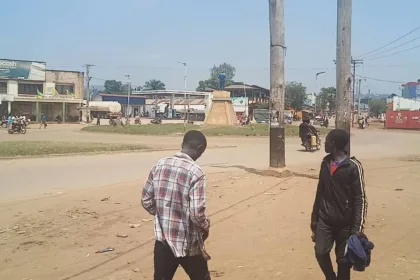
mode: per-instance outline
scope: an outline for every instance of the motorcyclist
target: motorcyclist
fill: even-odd
[[[318,133],[316,129],[310,124],[310,120],[308,118],[304,118],[302,122],[299,127],[299,135],[301,139],[302,143],[302,145],[304,145],[306,140],[312,136],[314,136],[318,137]]]

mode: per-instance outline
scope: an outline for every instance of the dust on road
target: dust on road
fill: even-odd
[[[36,177],[42,184],[49,185],[51,190],[44,193],[44,189],[38,189],[36,198],[23,200],[17,197],[0,203],[0,249],[3,253],[0,258],[0,279],[48,279],[57,280],[72,279],[79,280],[102,279],[153,279],[153,226],[149,216],[140,206],[141,187],[144,175],[139,173],[122,183],[99,184],[79,189],[65,188],[61,180],[50,181],[47,177]],[[257,156],[258,151],[249,152],[248,139],[238,143],[238,149],[208,151],[207,155],[210,160],[202,162],[208,174],[208,212],[211,216],[212,226],[207,247],[212,259],[209,264],[213,277],[232,280],[271,279],[323,279],[316,262],[310,237],[309,222],[316,184],[317,169],[322,153],[309,154],[293,151],[297,146],[289,146],[288,154],[294,173],[279,174],[275,171],[265,171],[258,167],[266,165],[264,155]],[[418,135],[413,134],[401,139],[399,134],[378,133],[357,135],[353,151],[359,152],[364,164],[369,205],[366,233],[375,244],[372,266],[364,273],[354,273],[354,279],[420,279],[420,247],[416,245],[420,230],[420,224],[417,217],[420,213],[418,182],[420,178],[420,157],[411,153],[418,142]],[[155,159],[163,152],[152,155],[142,163],[143,158],[133,158],[118,154],[114,160],[137,162],[147,170]],[[94,158],[104,160],[102,156],[74,157],[74,167]],[[21,167],[22,162],[36,169],[37,160],[13,162]],[[111,246],[115,251],[99,254],[94,252]],[[38,161],[44,169],[57,162]],[[383,135],[375,146],[370,140],[372,136]],[[180,268],[175,279],[188,279]],[[111,178],[116,177],[105,170],[99,177]],[[84,174],[73,176],[75,184],[84,178]],[[265,142],[257,142],[254,146],[260,148]]]

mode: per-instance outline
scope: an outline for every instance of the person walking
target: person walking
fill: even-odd
[[[45,130],[47,126],[46,119],[46,117],[43,112],[41,116],[41,121],[39,129],[41,129],[41,128],[43,125]]]
[[[356,158],[347,156],[346,148],[350,140],[350,135],[344,130],[334,129],[327,135],[325,143],[325,152],[329,154],[322,160],[317,189],[311,219],[311,223],[312,239],[315,243],[315,253],[317,260],[326,280],[350,280],[350,265],[345,262],[345,250],[348,239],[353,234],[359,235],[363,233],[366,214],[367,212],[367,203],[365,191],[364,174],[362,165]],[[330,256],[330,252],[335,242],[336,261],[338,266],[337,275],[334,271]]]
[[[195,161],[203,154],[207,146],[207,140],[201,132],[192,129],[184,135],[181,151],[172,156],[160,159],[152,168],[142,191],[142,206],[149,213],[154,216],[155,243],[154,248],[154,280],[171,280],[180,264],[191,280],[210,280],[210,275],[207,262],[210,258],[205,249],[204,242],[209,236],[210,221],[206,214],[206,198],[205,194],[206,180],[204,172]]]

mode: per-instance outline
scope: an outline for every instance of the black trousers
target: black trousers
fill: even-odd
[[[350,280],[350,266],[344,262],[344,258],[347,241],[351,234],[351,227],[336,227],[332,226],[320,219],[319,218],[315,234],[315,254],[320,267],[326,278],[326,280]],[[334,244],[335,242],[335,247],[336,261],[338,266],[337,275],[335,274],[330,256],[330,252]]]
[[[172,280],[175,273],[179,265],[181,265],[191,280],[210,280],[210,274],[208,268],[207,262],[201,255],[193,256],[189,256],[180,258],[176,258],[168,245],[156,240],[154,250],[154,280]]]

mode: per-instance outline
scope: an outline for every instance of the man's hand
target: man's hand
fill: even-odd
[[[203,231],[202,237],[203,239],[203,241],[207,241],[206,240],[209,236],[209,230],[205,230],[207,231]]]
[[[311,237],[312,242],[315,242],[315,234],[316,233],[312,232]]]

